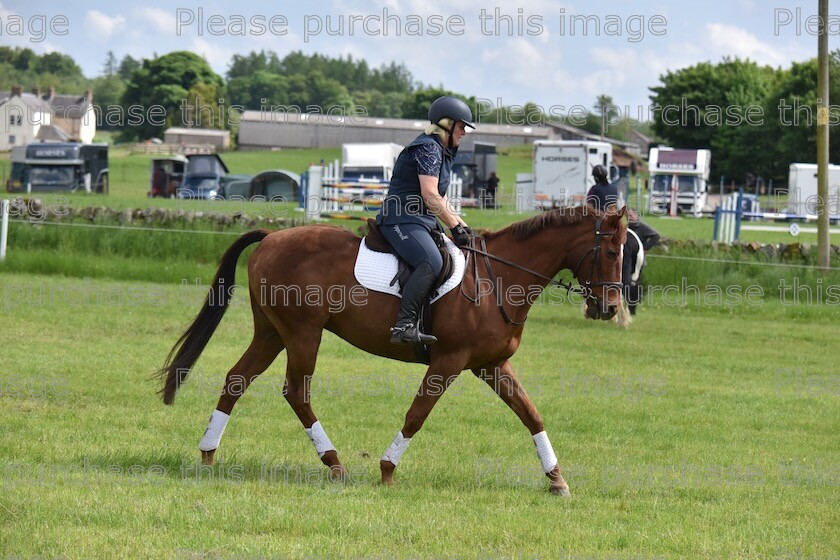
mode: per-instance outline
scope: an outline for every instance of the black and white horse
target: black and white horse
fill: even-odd
[[[617,316],[616,321],[620,326],[628,326],[636,312],[636,308],[642,298],[642,290],[639,281],[645,264],[645,252],[656,245],[661,237],[654,229],[640,221],[633,211],[630,216],[627,239],[623,248],[623,264],[622,277],[623,291],[622,308]]]

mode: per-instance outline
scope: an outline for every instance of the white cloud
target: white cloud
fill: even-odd
[[[111,17],[97,10],[89,10],[85,17],[84,26],[89,38],[102,42],[109,40],[116,30],[124,27],[126,20],[122,15],[118,15]]]
[[[151,7],[139,7],[135,9],[135,15],[153,26],[157,31],[169,34],[175,33],[176,29],[176,19],[173,11],[160,9]]]
[[[710,46],[722,56],[734,56],[744,59],[749,59],[760,64],[768,64],[772,66],[788,66],[793,57],[792,53],[786,52],[760,39],[751,33],[735,25],[722,23],[707,23],[706,28]]]

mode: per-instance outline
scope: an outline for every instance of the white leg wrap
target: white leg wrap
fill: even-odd
[[[400,430],[393,441],[383,455],[382,460],[392,462],[396,467],[401,457],[407,448],[411,441],[411,438],[405,438]]]
[[[210,418],[209,423],[199,444],[200,451],[212,451],[218,448],[220,441],[230,417],[229,415],[215,409]]]
[[[542,465],[544,472],[549,473],[557,466],[558,462],[551,444],[545,431],[539,433],[532,436],[537,449],[537,453]]]
[[[335,448],[328,437],[319,421],[316,421],[310,428],[306,428],[305,431],[315,447],[317,453],[321,458],[328,451],[335,450]]]

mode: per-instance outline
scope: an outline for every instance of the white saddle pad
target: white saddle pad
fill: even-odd
[[[400,297],[398,282],[390,285],[398,270],[398,260],[393,254],[376,252],[368,249],[363,238],[355,264],[354,273],[357,281],[367,289]],[[430,300],[433,303],[454,288],[460,285],[463,278],[465,267],[465,257],[461,250],[451,241],[446,238],[447,248],[453,260],[453,272],[449,279],[439,288],[436,295]]]

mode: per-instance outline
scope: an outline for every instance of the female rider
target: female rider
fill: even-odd
[[[430,105],[428,116],[430,123],[422,133],[400,153],[396,161],[387,196],[376,220],[383,234],[397,252],[412,268],[411,275],[402,287],[402,297],[396,323],[390,330],[392,343],[436,343],[436,337],[420,332],[418,321],[420,308],[428,297],[443,266],[442,258],[431,234],[432,229],[441,229],[438,220],[450,229],[457,246],[469,245],[472,234],[463,219],[450,210],[446,194],[449,186],[453,161],[461,139],[466,133],[466,127],[474,128],[471,111],[465,102],[452,96],[442,96]]]

